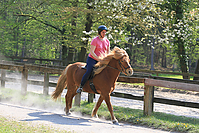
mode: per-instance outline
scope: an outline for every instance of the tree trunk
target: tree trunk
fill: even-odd
[[[167,67],[166,64],[166,46],[165,48],[163,47],[162,60],[161,65],[162,63],[162,67],[166,68]]]
[[[62,44],[62,60],[66,60],[67,62],[67,47],[66,46]],[[65,62],[63,62],[63,66],[67,66],[67,63]]]
[[[155,52],[155,56],[154,61],[155,59],[154,63],[159,64],[160,55],[161,51],[160,53],[160,48],[158,47],[157,46]]]
[[[69,64],[73,62],[74,62],[75,47],[74,46],[70,46],[69,49],[68,53],[67,64]],[[73,17],[72,22],[71,22],[73,27],[77,27],[76,26],[77,12],[73,12]],[[74,38],[75,40],[76,31],[75,33],[75,28],[70,29],[72,30],[72,35]],[[72,4],[74,5],[72,6],[77,7],[78,0]]]
[[[86,53],[86,48],[82,47],[81,46],[81,50],[79,54],[79,61],[84,62],[85,62],[86,56],[85,57]],[[85,43],[84,45],[86,45]]]
[[[178,56],[178,57],[180,61],[180,65],[182,73],[187,73],[188,69],[187,68],[187,61],[186,57],[187,57],[185,53],[185,49],[183,44],[182,41],[183,40],[178,40],[178,54],[177,52]],[[188,76],[184,76],[183,74],[183,79],[188,79]]]
[[[155,39],[153,39],[153,46],[151,50],[151,70],[154,70],[154,51],[155,43]]]
[[[74,48],[73,47],[69,47],[68,56],[67,60],[67,64],[69,64],[73,62],[74,62]]]
[[[195,70],[195,74],[199,74],[199,60],[198,58],[197,65]],[[194,77],[193,80],[199,80],[199,77]]]
[[[177,47],[177,51],[178,57],[180,61],[180,65],[182,73],[187,73],[188,71],[187,66],[188,68],[187,63],[187,57],[185,49],[183,39],[182,41],[182,36],[180,36],[175,39],[178,39],[174,41],[174,44],[179,47]],[[179,0],[177,1],[176,12],[176,25],[178,22],[178,20],[182,20],[183,18],[183,13],[182,4],[183,4],[181,0]],[[188,76],[184,76],[183,74],[183,79],[188,79]],[[180,30],[179,28],[176,29]],[[178,36],[177,33],[176,36]]]
[[[84,41],[82,41],[83,47],[82,45],[81,50],[79,56],[79,61],[81,61],[85,62],[86,60],[86,48],[88,44],[88,40]],[[87,13],[86,18],[85,30],[86,32],[90,32],[91,30],[91,28],[93,24],[92,18],[92,14],[91,13]],[[93,9],[93,6],[91,6],[88,4],[87,5],[87,9],[89,10]],[[94,1],[92,0],[87,0],[87,3],[90,3]],[[87,38],[91,37],[89,35],[85,35],[85,38],[89,39]]]
[[[19,34],[18,33],[19,27],[17,27],[17,30],[14,30],[14,34],[15,48],[15,56],[18,56],[18,48],[19,50],[18,45],[18,40]]]

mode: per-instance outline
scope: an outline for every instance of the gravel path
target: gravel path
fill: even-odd
[[[60,114],[44,110],[26,107],[17,105],[2,103],[0,101],[0,115],[13,120],[20,122],[26,122],[32,125],[36,124],[41,126],[42,125],[50,127],[55,129],[69,131],[77,133],[131,133],[129,132],[138,133],[168,133],[170,132],[160,130],[147,128],[139,126],[131,125],[120,123],[120,126],[116,125],[114,125],[109,121],[102,120],[100,119],[83,117],[79,115],[75,114],[73,114],[69,116],[65,116],[64,114]]]

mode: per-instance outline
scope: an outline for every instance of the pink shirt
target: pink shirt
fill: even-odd
[[[98,36],[96,37],[92,40],[91,45],[96,46],[94,53],[98,56],[102,55],[100,54],[104,55],[107,51],[107,49],[108,49],[110,44],[109,40],[105,38],[104,40],[100,40]],[[96,60],[98,59],[95,59],[90,53],[89,56],[90,57]]]

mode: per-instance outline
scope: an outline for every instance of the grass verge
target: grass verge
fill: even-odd
[[[153,128],[160,129],[168,131],[174,131],[192,133],[199,133],[199,119],[186,117],[182,116],[176,116],[174,115],[157,112],[155,112],[150,116],[144,116],[143,114],[143,110],[136,109],[126,108],[115,106],[113,106],[114,110],[114,114],[116,118],[117,118],[119,122],[126,122],[131,123],[134,125],[141,125]],[[81,107],[73,107],[71,111],[80,112],[83,114],[90,115],[94,106],[95,103],[89,103],[86,101],[82,101],[81,103]],[[99,109],[98,112],[98,116],[105,119],[110,120],[110,114],[106,105],[107,104],[102,104]]]
[[[24,132],[22,133],[34,133],[32,132],[39,133],[57,133],[55,132],[64,133],[71,133],[66,131],[50,128],[52,127],[48,127],[43,125],[33,125],[29,123],[29,124],[25,122],[20,122],[8,119],[7,119],[4,117],[0,116],[0,133],[13,133],[15,132],[20,133]]]

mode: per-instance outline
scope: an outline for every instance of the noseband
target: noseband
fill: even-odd
[[[107,65],[109,67],[113,69],[115,69],[121,72],[125,72],[128,73],[126,71],[129,67],[130,69],[130,66],[126,67],[124,67],[124,64],[123,66],[120,60],[118,60],[118,62],[122,70],[121,70],[117,68],[115,68],[111,66]],[[123,61],[122,60],[122,62],[123,62]]]
[[[120,60],[118,61],[120,66],[122,70],[122,71],[127,73],[126,70],[131,67],[128,65],[128,67],[124,67],[121,62]],[[123,61],[122,60],[122,62],[123,62]]]

